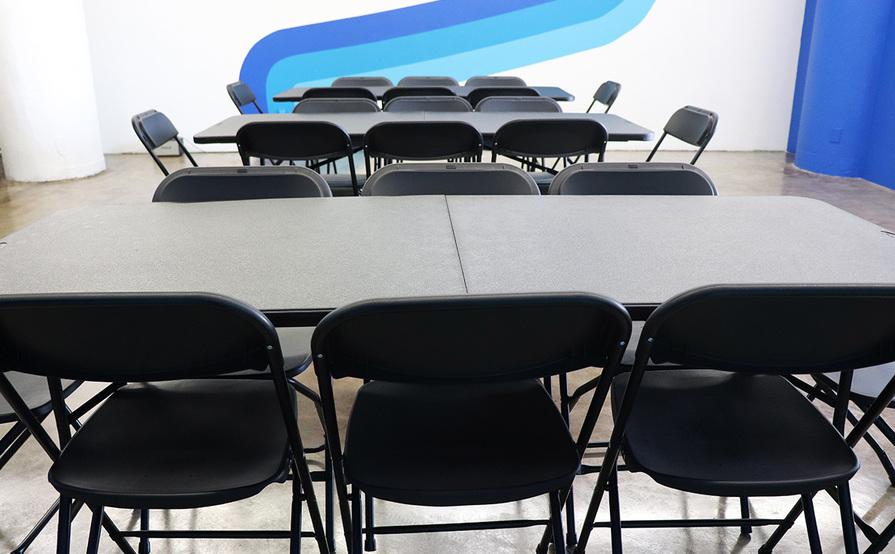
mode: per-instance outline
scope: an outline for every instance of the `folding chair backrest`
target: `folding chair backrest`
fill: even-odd
[[[346,377],[414,383],[472,383],[509,381],[542,377],[592,366],[605,367],[614,365],[629,337],[631,322],[626,310],[614,300],[588,294],[563,293],[555,294],[388,299],[364,301],[340,308],[326,316],[315,329],[312,342],[316,370],[337,378]]]
[[[456,96],[398,96],[389,101],[384,107],[384,111],[391,112],[472,112],[472,107],[468,101],[463,98]]]
[[[370,128],[365,135],[365,155],[369,158],[379,158],[395,160],[440,160],[462,158],[481,158],[483,138],[476,128],[464,122],[438,121],[381,122]]]
[[[385,77],[379,76],[352,76],[348,77],[342,77],[335,79],[332,83],[332,87],[390,87],[394,85],[391,80]]]
[[[342,86],[327,87],[309,88],[302,95],[302,101],[311,98],[365,98],[374,102],[378,101],[376,95],[367,88]]]
[[[535,181],[529,174],[518,168],[506,164],[486,163],[415,163],[388,165],[377,171],[367,179],[363,191],[364,196],[446,195],[539,195],[539,190]]]
[[[569,195],[699,195],[716,196],[717,192],[713,183],[706,173],[692,165],[679,163],[647,162],[648,163],[603,162],[595,163],[574,164],[564,169],[553,178],[548,194]]]
[[[296,104],[293,113],[371,113],[380,111],[378,104],[374,101],[367,98],[309,98],[303,100]]]
[[[193,166],[197,166],[197,163],[178,136],[178,132],[169,118],[162,113],[154,109],[137,114],[131,118],[132,126],[138,138],[164,175],[168,176],[169,172],[154,150],[173,139],[178,145]]]
[[[312,198],[331,197],[332,193],[324,178],[308,168],[293,166],[279,167],[231,167],[209,168],[189,168],[176,171],[164,179],[156,190],[152,202],[205,202],[281,198]]]
[[[455,96],[454,92],[448,88],[436,86],[417,87],[401,86],[388,89],[384,92],[382,96],[383,105],[387,105],[392,100],[399,97],[416,96],[423,96],[428,97],[439,96],[446,97]]]
[[[476,76],[468,78],[465,85],[471,87],[523,87],[527,86],[524,80],[518,77],[512,76]]]
[[[408,76],[401,79],[398,83],[398,87],[426,87],[437,86],[442,87],[459,86],[458,82],[455,78],[447,76]]]
[[[251,157],[279,160],[322,160],[352,155],[352,146],[350,137],[338,126],[329,122],[271,121],[269,122],[251,122],[244,125],[237,131],[236,140],[239,151],[245,166]]]
[[[515,97],[524,96],[540,96],[537,90],[527,87],[520,86],[516,87],[479,87],[474,89],[467,94],[467,99],[474,108],[485,98],[497,96],[511,96]]]
[[[608,113],[610,109],[616,100],[621,88],[619,83],[612,81],[606,81],[600,85],[593,95],[593,101],[606,106],[604,113]],[[594,104],[592,102],[587,111],[589,114]]]
[[[717,125],[718,115],[708,110],[692,106],[685,106],[674,113],[664,127],[662,135],[645,161],[651,161],[665,137],[669,135],[691,145],[699,147],[690,163],[694,164],[709,143],[713,136]]]
[[[252,105],[258,113],[263,113],[257,102],[255,94],[247,84],[241,81],[237,81],[226,85],[227,93],[241,114],[245,113],[244,106]]]
[[[672,362],[693,367],[709,367],[720,370],[753,373],[782,374],[814,373],[858,369],[895,361],[895,286],[829,285],[718,285],[693,290],[667,301],[650,316],[643,329],[637,355],[639,364],[647,356],[655,363]]]
[[[546,158],[568,157],[595,154],[601,159],[606,147],[608,136],[606,129],[598,122],[588,119],[521,119],[506,123],[498,129],[493,138],[492,149],[493,155],[502,154],[514,156]]]
[[[55,294],[0,297],[0,369],[68,379],[113,382],[152,381],[209,376],[250,369],[262,370],[272,363],[282,369],[282,356],[276,332],[265,316],[250,306],[226,297],[201,293],[179,294],[142,293],[138,294]]]
[[[491,96],[480,100],[474,110],[478,112],[526,112],[559,113],[563,111],[560,105],[553,98],[538,96]]]

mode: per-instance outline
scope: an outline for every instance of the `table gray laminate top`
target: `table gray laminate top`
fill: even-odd
[[[241,299],[263,310],[332,308],[369,297],[462,294],[465,290],[444,197],[419,197],[411,198],[367,198],[285,199],[187,204],[155,203],[90,207],[65,211],[40,221],[0,240],[0,294],[59,292],[200,291],[219,293]]]
[[[653,132],[614,114],[594,113],[589,114],[577,113],[544,113],[522,112],[505,113],[489,112],[450,113],[438,112],[377,112],[370,113],[294,114],[262,114],[234,115],[194,135],[194,142],[199,144],[208,143],[234,143],[239,129],[246,123],[260,121],[327,121],[337,125],[346,131],[355,142],[361,142],[368,129],[378,123],[390,121],[465,121],[476,127],[485,138],[492,137],[499,127],[509,121],[520,119],[575,119],[582,118],[591,119],[600,123],[606,128],[610,141],[647,141],[653,138]]]
[[[548,291],[585,291],[607,295],[627,304],[658,304],[677,294],[703,285],[742,283],[895,283],[895,236],[872,223],[820,201],[793,197],[652,197],[592,196],[588,197],[449,197],[448,206],[469,293],[502,293]]]
[[[553,86],[531,86],[542,96],[549,97],[558,101],[575,101],[575,96],[559,87]],[[310,87],[293,87],[278,94],[273,97],[274,102],[296,102],[301,100],[304,94]],[[462,85],[445,87],[451,89],[453,93],[459,96],[466,97],[473,89],[482,87],[470,87]],[[358,87],[369,89],[377,98],[381,99],[385,91],[394,87],[382,86],[374,87]]]

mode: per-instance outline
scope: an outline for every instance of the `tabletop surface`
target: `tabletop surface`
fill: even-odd
[[[234,115],[194,135],[195,143],[231,143],[235,142],[237,132],[243,124],[258,121],[326,121],[334,123],[343,129],[355,140],[361,140],[369,128],[378,123],[397,121],[464,121],[474,126],[486,137],[493,136],[499,127],[509,121],[520,119],[576,119],[585,118],[599,122],[607,129],[610,141],[624,141],[633,140],[642,141],[651,140],[653,136],[652,132],[615,114],[593,113],[589,114],[577,113],[559,113],[515,112],[509,113],[487,112],[448,113],[444,112],[377,112],[371,113],[295,114],[260,114]]]
[[[718,283],[895,283],[895,237],[878,226],[817,200],[789,197],[412,197],[300,199],[190,204],[148,203],[80,208],[61,212],[0,240],[0,294],[62,292],[208,291],[236,297],[264,310],[322,310],[373,297],[552,291],[584,291],[608,295],[626,304],[658,304],[687,289]]]
[[[559,87],[553,86],[531,86],[530,88],[537,90],[540,96],[550,97],[558,101],[575,101],[575,96]],[[301,101],[304,93],[309,87],[293,87],[278,94],[273,97],[275,102]],[[471,87],[462,85],[443,87],[450,89],[455,95],[466,97],[470,91],[480,87]],[[376,86],[372,87],[350,87],[353,88],[365,88],[374,94],[377,98],[381,99],[386,90],[395,87],[381,86]]]

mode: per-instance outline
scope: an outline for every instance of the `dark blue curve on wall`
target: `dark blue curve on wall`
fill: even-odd
[[[254,89],[263,108],[271,109],[270,99],[275,93],[298,83],[327,84],[336,76],[376,73],[399,77],[409,72],[443,74],[464,78],[475,72],[486,73],[507,69],[598,46],[613,40],[637,24],[648,12],[654,0],[503,0],[487,2],[471,0],[442,0],[389,11],[276,31],[254,45],[243,62],[240,78]],[[557,36],[556,31],[577,27],[569,36]]]

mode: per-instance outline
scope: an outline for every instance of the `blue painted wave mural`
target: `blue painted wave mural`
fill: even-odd
[[[652,7],[654,0],[490,0],[442,0],[404,8],[276,31],[260,40],[251,48],[242,65],[239,78],[248,83],[256,93],[263,109],[270,111],[289,111],[290,105],[271,101],[275,94],[294,86],[326,86],[335,78],[348,75],[384,75],[395,81],[406,75],[450,75],[462,80],[474,75],[496,73],[598,47],[613,41],[637,25]]]

